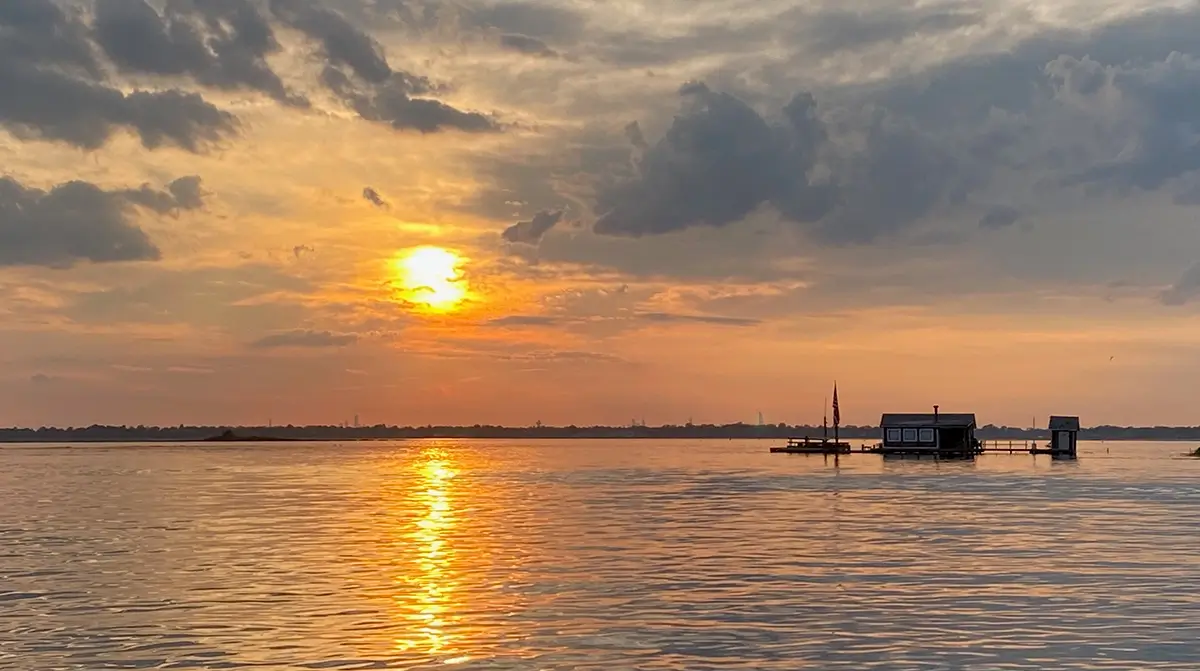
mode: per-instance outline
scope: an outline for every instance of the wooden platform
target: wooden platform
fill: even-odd
[[[770,448],[770,453],[798,454],[819,454],[823,455],[836,454],[850,454],[853,450],[849,443],[824,439],[794,439],[788,439],[788,445]]]

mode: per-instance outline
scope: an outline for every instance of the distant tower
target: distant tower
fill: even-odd
[[[354,428],[359,428],[360,425],[359,420],[359,415],[355,413],[354,418]]]
[[[763,414],[760,410],[758,413],[758,426],[761,426],[760,427],[764,425],[764,419]]]

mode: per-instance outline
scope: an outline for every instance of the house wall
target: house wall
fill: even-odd
[[[1073,432],[1067,431],[1054,431],[1052,438],[1052,449],[1058,450],[1071,451],[1075,449],[1077,439]]]
[[[882,426],[881,429],[883,446],[888,447],[920,448],[937,449],[939,445],[938,430],[932,426],[920,427],[905,426],[901,427]]]

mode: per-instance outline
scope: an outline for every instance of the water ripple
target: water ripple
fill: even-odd
[[[751,442],[556,442],[419,441],[408,443],[235,445],[77,446],[72,449],[0,448],[0,668],[28,670],[139,669],[612,669],[987,669],[1200,669],[1200,558],[1193,538],[1200,525],[1200,461],[1173,459],[1181,449],[1168,444],[1084,445],[1078,463],[1004,454],[966,463],[884,460],[869,454],[832,460],[766,454],[765,445]]]

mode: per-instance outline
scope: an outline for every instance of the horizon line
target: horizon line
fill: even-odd
[[[630,424],[543,424],[539,422],[527,425],[509,424],[409,424],[381,423],[353,425],[349,423],[279,424],[230,424],[226,423],[206,424],[107,424],[93,423],[85,425],[0,426],[0,431],[79,431],[91,429],[117,429],[151,431],[185,430],[260,429],[339,429],[352,430],[375,429],[424,430],[433,429],[492,429],[545,431],[559,429],[649,429],[728,428],[746,427],[752,429],[823,429],[822,425],[810,424],[790,424],[785,422],[758,424],[739,421],[722,423],[694,423],[649,425],[644,423]],[[1087,427],[1081,425],[1080,432],[1100,429],[1161,430],[1200,429],[1200,425],[1137,425],[1100,424]],[[977,429],[992,429],[1022,431],[1048,431],[1049,427],[1030,427],[988,423],[977,425]],[[842,429],[880,429],[880,424],[839,424]]]

